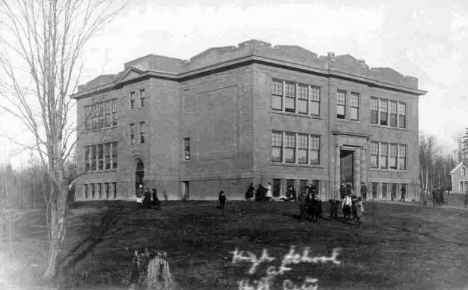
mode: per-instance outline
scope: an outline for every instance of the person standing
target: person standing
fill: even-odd
[[[224,191],[220,191],[219,196],[219,201],[220,203],[218,208],[224,212],[225,205],[226,201],[226,197],[224,193]]]
[[[340,198],[343,199],[345,197],[346,193],[346,185],[344,181],[341,182],[340,191]]]
[[[435,208],[437,201],[438,203],[438,193],[437,186],[434,186],[433,190],[431,191],[432,197],[433,205]]]
[[[300,211],[300,215],[301,221],[305,221],[307,212],[306,211],[306,192],[304,191],[305,192],[301,192],[297,200],[298,206],[299,204]]]
[[[271,201],[273,196],[272,191],[272,186],[270,182],[268,182],[268,184],[266,188],[267,190],[265,197],[266,197],[268,201]]]
[[[140,184],[136,191],[136,195],[137,199],[136,197],[137,207],[140,208],[141,208],[143,203],[143,197],[144,193],[143,190],[143,186],[144,185]]]
[[[405,202],[406,194],[406,186],[402,186],[401,189],[401,197],[400,201]]]
[[[157,191],[156,188],[153,188],[152,191],[152,205],[154,209],[161,210],[161,205],[157,195]]]
[[[367,200],[367,191],[368,189],[366,184],[364,183],[366,182],[362,182],[361,185],[361,191],[360,189],[361,196],[364,202],[365,201]]]
[[[363,218],[364,210],[362,199],[360,196],[357,200],[356,205],[356,209],[357,227],[361,228]]]
[[[295,201],[296,199],[296,192],[293,186],[291,184],[290,189],[290,199],[291,201]]]
[[[143,207],[147,208],[148,209],[152,208],[151,207],[151,194],[148,188],[147,187],[144,191],[143,203]]]
[[[350,196],[347,194],[344,198],[342,204],[342,209],[343,215],[345,220],[349,220],[350,218],[351,208],[352,202]]]
[[[254,185],[255,184],[251,183],[246,193],[246,196],[245,197],[247,201],[251,201],[253,199],[254,193]]]
[[[330,220],[333,219],[337,219],[338,208],[338,204],[336,198],[337,197],[332,197],[334,198],[329,200],[330,208]]]
[[[420,197],[420,200],[423,205],[423,206],[427,206],[427,202],[426,191],[425,189],[422,189]]]

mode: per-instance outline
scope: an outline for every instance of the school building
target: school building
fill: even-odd
[[[392,193],[399,199],[402,189],[406,191],[406,200],[419,199],[418,120],[418,97],[427,93],[418,88],[418,78],[405,76],[390,68],[370,68],[365,62],[348,55],[334,55],[320,56],[298,46],[273,46],[263,41],[251,40],[235,46],[211,48],[187,60],[155,55],[148,55],[125,63],[123,71],[114,75],[102,75],[79,87],[78,92],[71,97],[77,100],[78,139],[77,148],[78,163],[84,172],[77,181],[76,200],[112,199],[135,199],[135,189],[140,183],[151,189],[156,188],[160,199],[180,199],[185,195],[192,199],[217,199],[219,190],[224,190],[229,199],[242,199],[250,183],[271,183],[275,196],[283,195],[290,184],[302,192],[308,183],[316,186],[322,199],[339,196],[340,182],[351,182],[356,192],[360,191],[361,182],[368,185],[368,198],[389,200]]]

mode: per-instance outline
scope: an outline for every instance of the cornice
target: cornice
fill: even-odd
[[[117,89],[129,84],[141,81],[150,78],[163,79],[172,81],[181,82],[217,72],[231,69],[237,67],[246,66],[252,64],[259,64],[293,70],[322,76],[330,78],[334,78],[358,82],[373,87],[396,91],[418,96],[425,95],[427,91],[401,86],[367,77],[358,75],[354,75],[333,69],[312,67],[282,60],[255,55],[248,55],[220,63],[184,72],[177,74],[160,71],[146,71],[135,77],[128,79],[124,79],[120,78],[117,82],[105,85],[72,95],[69,97],[76,99],[84,98],[94,94],[105,92],[113,89]]]

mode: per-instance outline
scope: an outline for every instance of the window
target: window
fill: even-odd
[[[286,82],[285,85],[285,111],[288,112],[295,112],[296,110],[296,84],[294,83]]]
[[[110,101],[106,102],[105,103],[105,127],[110,127],[112,124],[112,102]]]
[[[297,99],[298,105],[298,112],[302,114],[308,114],[308,86],[300,84],[298,86],[298,101]]]
[[[184,138],[184,152],[185,160],[190,160],[190,138]]]
[[[296,134],[294,133],[286,133],[285,136],[285,162],[288,163],[295,163],[295,158],[296,138]]]
[[[289,132],[272,131],[271,151],[271,162],[281,162],[303,164],[320,164],[320,136]],[[283,146],[283,137],[284,139],[284,149]],[[283,158],[283,153],[284,155],[284,161]]]
[[[388,143],[381,143],[380,146],[380,163],[381,169],[387,169],[388,167]]]
[[[388,184],[389,183],[382,183],[382,199],[386,199],[387,198]]]
[[[102,190],[101,192],[102,188],[102,184],[100,183],[98,183],[97,186],[97,190],[98,198],[101,199],[102,197]]]
[[[145,142],[145,128],[146,130],[145,126],[145,122],[140,122],[140,144],[144,144]]]
[[[379,166],[378,157],[379,159],[379,143],[377,142],[371,142],[371,168],[378,168]]]
[[[282,162],[282,154],[283,140],[283,136],[282,132],[272,132],[272,161],[275,162]]]
[[[90,187],[91,185],[91,198],[94,199],[95,197],[95,184],[91,184]]]
[[[463,181],[459,181],[459,191],[462,192],[464,191],[464,185]]]
[[[94,130],[98,129],[98,113],[97,104],[93,104],[95,105],[92,105],[92,109],[93,121],[92,129]]]
[[[135,124],[130,124],[130,145],[134,145],[135,143]]]
[[[112,151],[112,167],[113,169],[117,169],[118,165],[118,161],[117,148],[117,142],[113,142],[111,145]]]
[[[98,164],[98,170],[103,170],[104,168],[103,148],[103,144],[99,144],[101,145],[97,145]]]
[[[115,181],[113,184],[112,182],[112,194],[114,199],[118,198],[117,197],[117,189]]]
[[[298,195],[302,193],[307,191],[308,180],[300,180],[299,187],[299,192],[295,193]]]
[[[391,101],[390,101],[390,126],[393,127],[397,127],[397,102]]]
[[[88,186],[89,185],[85,184],[83,186],[84,195],[84,199],[88,199]]]
[[[145,106],[145,90],[141,90],[139,91],[140,93],[140,106],[143,107]]]
[[[307,164],[308,162],[308,135],[304,134],[298,134],[298,163],[301,164]]]
[[[402,170],[406,170],[406,145],[399,145],[399,169]]]
[[[92,129],[92,106],[86,106],[85,109],[85,126],[85,130],[88,131]]]
[[[337,96],[337,118],[341,119],[345,119],[346,117],[346,112],[345,114],[346,108],[346,93],[342,91],[338,91]]]
[[[272,193],[274,197],[279,197],[281,194],[281,179],[273,179],[272,192]]]
[[[117,100],[112,100],[112,126],[116,126],[118,122],[116,121],[118,121],[117,114]]]
[[[359,120],[359,94],[355,93],[351,93],[350,96],[350,118],[352,120]]]
[[[390,144],[390,169],[397,169],[397,151],[398,146],[395,144]]]
[[[109,183],[105,183],[104,185],[105,185],[104,189],[105,187],[105,193],[106,199],[109,199]]]
[[[406,128],[406,104],[404,103],[399,103],[398,105],[399,123],[399,127],[402,128]]]
[[[320,190],[320,180],[312,180],[312,185],[317,191],[318,193]]]
[[[462,167],[461,171],[461,175],[464,176],[466,175],[466,168],[464,167]]]
[[[373,199],[377,199],[378,187],[378,183],[374,183],[373,181],[372,186],[372,197]]]
[[[310,163],[313,164],[320,164],[320,137],[318,136],[310,136]]]
[[[104,151],[105,169],[107,170],[111,169],[111,143],[107,143],[105,144],[104,145]]]
[[[319,116],[320,114],[320,89],[321,88],[312,86],[311,88],[310,86],[310,103],[311,105],[310,110],[311,115],[314,115]]]
[[[90,169],[92,170],[96,170],[96,163],[97,157],[96,146],[91,146],[91,164]]]
[[[135,106],[135,92],[131,92],[130,95],[130,109],[134,109],[135,108],[134,104]]]
[[[277,110],[282,110],[283,108],[283,82],[278,80],[273,80],[272,87],[272,109]]]
[[[371,124],[378,124],[378,99],[373,97],[371,97],[371,105],[370,103],[371,111]]]
[[[90,169],[91,162],[90,158],[91,157],[90,155],[90,150],[91,152],[90,146],[85,146],[84,150],[85,164],[85,171],[91,170]]]
[[[380,99],[380,125],[388,125],[388,101],[386,100]]]
[[[99,120],[98,121],[98,129],[103,128],[104,126],[104,103],[99,103],[98,106],[98,111],[99,109],[98,116]]]

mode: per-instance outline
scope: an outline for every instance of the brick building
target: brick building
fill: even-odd
[[[256,39],[228,47],[211,48],[193,57],[189,61],[155,55],[150,55],[125,63],[123,71],[116,75],[102,75],[82,86],[72,98],[77,99],[79,132],[77,151],[79,166],[87,171],[77,181],[77,199],[134,199],[136,186],[142,182],[150,188],[157,187],[160,198],[179,199],[186,193],[191,199],[215,199],[222,188],[230,199],[241,199],[250,183],[272,183],[274,195],[284,194],[289,184],[302,191],[309,182],[315,184],[322,198],[337,196],[341,181],[351,182],[358,193],[362,182],[368,185],[368,198],[389,199],[393,192],[398,199],[404,187],[407,199],[417,199],[419,195],[418,175],[419,171],[418,150],[418,97],[427,93],[418,89],[418,81],[415,77],[405,76],[389,68],[369,68],[363,60],[357,60],[349,55],[336,56],[332,53],[321,56],[297,46],[274,46]]]

